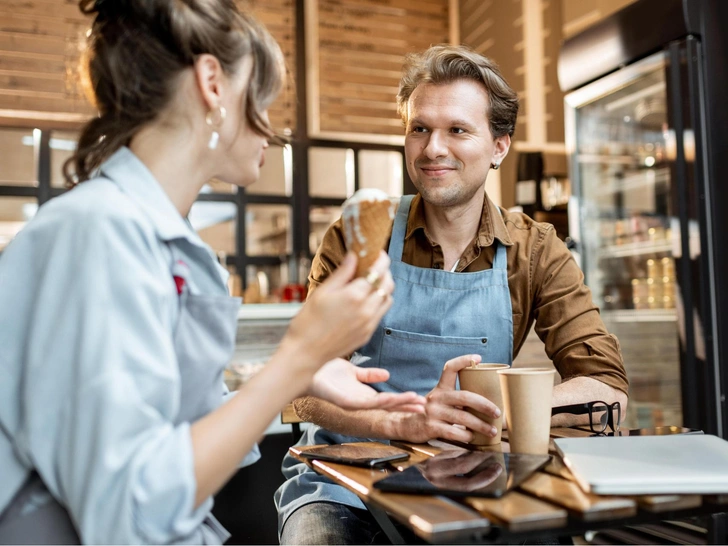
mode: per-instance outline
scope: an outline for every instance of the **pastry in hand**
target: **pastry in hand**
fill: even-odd
[[[395,207],[388,196],[382,190],[372,189],[360,189],[343,204],[342,218],[345,242],[348,250],[354,252],[358,257],[357,276],[366,276],[368,271],[378,257],[380,250],[384,249],[387,238],[391,230]]]

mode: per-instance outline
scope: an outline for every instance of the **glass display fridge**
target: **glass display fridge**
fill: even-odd
[[[727,2],[706,0],[640,0],[564,43],[559,60],[559,78],[565,97],[566,130],[573,195],[569,208],[569,231],[576,244],[576,255],[608,330],[618,336],[630,384],[630,399],[623,426],[630,428],[681,425],[724,436],[725,375],[720,362],[725,335],[726,296],[720,272],[725,270],[725,253],[716,240],[726,227],[728,213],[720,210],[718,198],[725,191],[719,177],[726,169],[720,147],[725,146],[725,128],[712,127],[724,114],[711,111],[720,109],[720,86],[728,70],[725,45],[719,31],[720,21],[728,22]]]

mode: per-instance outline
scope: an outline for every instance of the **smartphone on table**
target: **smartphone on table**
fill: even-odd
[[[409,458],[409,453],[396,447],[366,442],[359,443],[349,443],[320,446],[301,451],[300,456],[309,459],[353,465],[372,468],[386,465],[395,462],[404,461]]]

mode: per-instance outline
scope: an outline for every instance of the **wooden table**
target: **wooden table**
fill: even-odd
[[[372,487],[373,483],[393,472],[386,469],[370,469],[301,458],[298,454],[312,446],[294,446],[289,449],[292,454],[308,464],[317,472],[352,491],[361,498],[393,543],[405,543],[389,517],[403,524],[423,540],[433,543],[517,543],[525,540],[578,535],[599,529],[638,525],[648,529],[652,527],[654,536],[660,537],[658,522],[696,516],[708,516],[728,512],[728,496],[672,495],[624,497],[594,495],[582,491],[557,454],[543,470],[536,473],[519,487],[500,498],[466,497],[458,501],[446,497],[382,492]],[[398,470],[423,461],[447,449],[483,449],[465,445],[434,441],[427,444],[416,444],[392,441],[394,445],[410,452],[410,459],[398,466]],[[708,544],[724,544],[727,538],[721,515],[718,525],[710,525],[705,540]],[[572,429],[552,429],[552,437],[589,436],[588,432]],[[509,451],[505,440],[501,450]],[[637,542],[646,542],[643,535]],[[556,453],[552,442],[552,454]],[[687,538],[678,542],[690,542]]]

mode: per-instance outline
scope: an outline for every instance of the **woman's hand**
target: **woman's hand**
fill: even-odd
[[[391,411],[397,411],[417,413],[423,413],[426,400],[414,392],[398,393],[379,393],[364,383],[373,383],[385,381],[389,378],[389,371],[377,368],[364,368],[356,366],[341,358],[337,358],[326,363],[315,375],[307,394],[324,399],[345,409],[353,410],[364,409],[385,409]]]
[[[389,270],[390,258],[383,251],[370,270],[371,274],[366,278],[354,278],[356,269],[356,256],[350,252],[337,269],[313,294],[293,320],[281,345],[293,346],[300,359],[298,363],[308,368],[312,373],[325,363],[337,357],[349,354],[367,342],[384,315],[391,307],[394,284]]]

